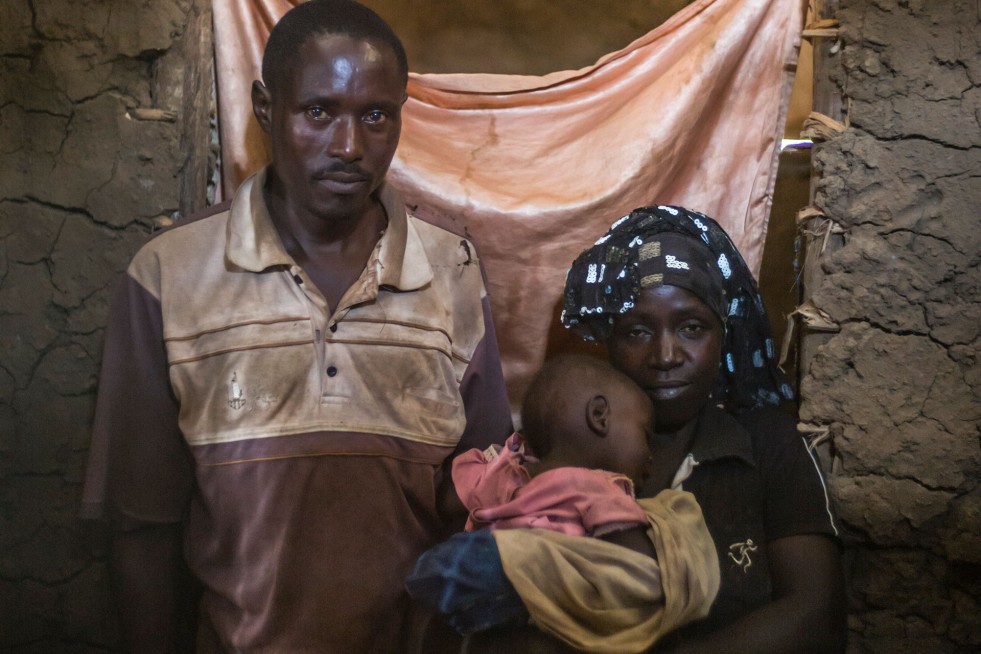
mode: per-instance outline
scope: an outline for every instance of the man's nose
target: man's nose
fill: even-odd
[[[361,158],[363,147],[360,122],[352,116],[342,116],[335,119],[333,123],[328,144],[328,155],[347,161],[353,161]]]

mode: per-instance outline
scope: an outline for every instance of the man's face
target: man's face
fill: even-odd
[[[323,34],[308,39],[297,51],[294,68],[276,83],[274,91],[260,86],[252,92],[254,109],[261,126],[271,137],[273,162],[271,183],[291,207],[324,219],[358,219],[369,206],[370,196],[381,184],[397,147],[401,125],[401,107],[405,97],[405,82],[392,49],[380,42],[359,40],[340,34]]]

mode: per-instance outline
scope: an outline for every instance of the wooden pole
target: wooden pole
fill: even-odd
[[[843,105],[842,96],[836,84],[830,77],[831,71],[839,66],[840,44],[835,36],[811,36],[813,51],[813,77],[812,110],[838,121],[843,121]],[[804,254],[801,274],[802,302],[807,304],[826,276],[821,268],[821,254],[823,248],[825,257],[832,251],[835,245],[822,237],[804,236]],[[817,349],[830,338],[829,333],[809,330],[803,323],[802,317],[798,317],[800,329],[799,369],[801,376],[805,375]],[[811,0],[811,15],[808,22],[815,23],[834,18],[839,6],[839,0]],[[816,187],[819,176],[813,164],[813,157],[820,144],[816,144],[812,152],[810,202],[813,207]]]

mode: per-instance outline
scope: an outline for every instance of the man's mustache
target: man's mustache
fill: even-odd
[[[370,174],[355,164],[348,164],[339,161],[319,169],[313,175],[315,179],[325,179],[340,174],[359,177],[366,179],[370,178]]]

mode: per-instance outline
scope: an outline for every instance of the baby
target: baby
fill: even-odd
[[[571,535],[601,537],[629,546],[613,534],[649,524],[645,513],[635,500],[634,484],[646,478],[651,461],[647,438],[654,420],[651,401],[634,382],[604,361],[582,356],[565,356],[548,361],[530,384],[521,411],[522,429],[501,446],[492,446],[484,451],[474,449],[460,455],[453,461],[452,476],[458,495],[469,512],[466,529],[543,528]],[[644,553],[654,553],[648,546],[641,546]]]
[[[548,362],[531,382],[521,410],[522,429],[501,446],[470,450],[453,460],[452,476],[458,496],[469,512],[466,530],[422,554],[405,585],[417,602],[444,615],[449,626],[467,638],[465,651],[475,654],[506,651],[574,651],[644,653],[668,631],[707,614],[720,585],[717,553],[694,497],[685,491],[666,490],[652,498],[635,500],[634,484],[646,478],[651,461],[648,442],[653,423],[653,407],[648,397],[634,382],[602,360],[568,355]]]

